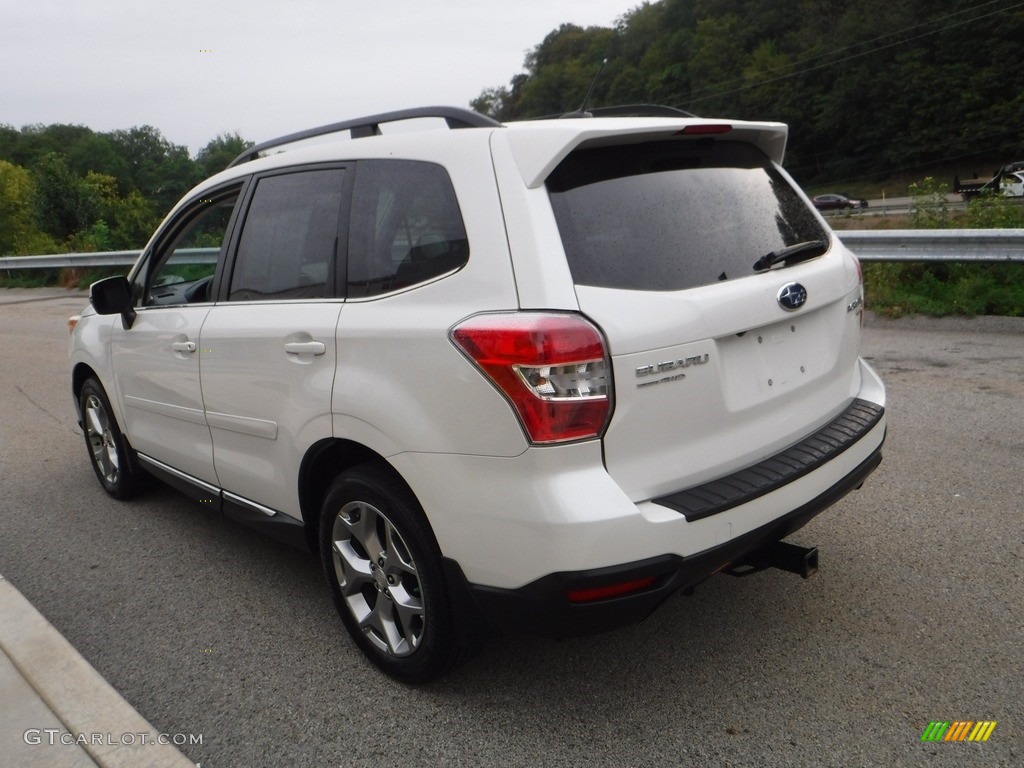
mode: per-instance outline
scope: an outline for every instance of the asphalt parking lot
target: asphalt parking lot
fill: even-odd
[[[65,319],[85,303],[80,293],[39,300],[43,293],[0,291],[0,570],[149,722],[163,732],[201,735],[202,743],[181,750],[204,768],[317,765],[614,766],[1020,766],[1024,753],[1024,319],[869,321],[863,350],[889,387],[889,432],[883,464],[865,485],[795,535],[792,541],[821,549],[821,570],[811,581],[775,571],[743,579],[715,577],[689,597],[670,600],[644,624],[595,637],[559,642],[517,638],[495,638],[451,677],[416,689],[391,682],[367,664],[341,628],[315,559],[216,516],[168,488],[126,504],[105,497],[90,468],[69,395]],[[923,743],[919,736],[933,720],[993,720],[998,725],[985,743]]]

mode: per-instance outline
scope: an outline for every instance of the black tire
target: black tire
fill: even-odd
[[[419,503],[399,476],[386,464],[374,463],[357,466],[341,474],[328,489],[321,511],[319,539],[323,568],[339,614],[355,643],[375,665],[394,679],[408,683],[425,683],[447,673],[464,657],[463,641],[457,632],[452,602],[446,587],[440,550]]]
[[[108,494],[117,499],[128,499],[152,485],[152,477],[136,466],[127,443],[117,423],[108,398],[101,384],[94,378],[89,378],[84,383],[79,396],[80,409],[86,445],[92,466],[101,485]]]

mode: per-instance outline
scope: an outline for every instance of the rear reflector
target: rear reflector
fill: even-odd
[[[567,599],[573,603],[581,603],[598,601],[626,595],[647,589],[655,583],[657,578],[652,576],[639,579],[598,587],[583,589],[571,590],[566,592]]]
[[[603,432],[611,410],[610,397],[612,389],[609,362],[603,337],[596,327],[579,315],[523,312],[477,315],[454,327],[450,334],[453,343],[479,368],[510,403],[530,441],[534,443],[551,443],[598,437]]]

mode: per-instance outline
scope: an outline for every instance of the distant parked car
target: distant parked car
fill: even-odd
[[[852,200],[846,196],[837,194],[827,194],[814,197],[812,201],[815,207],[821,211],[863,208],[869,207],[867,200]]]

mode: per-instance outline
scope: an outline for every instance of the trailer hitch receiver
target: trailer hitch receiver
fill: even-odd
[[[750,575],[772,567],[799,575],[806,580],[818,571],[818,549],[803,547],[783,541],[779,541],[750,553],[726,568],[724,572],[732,576],[741,577]]]

